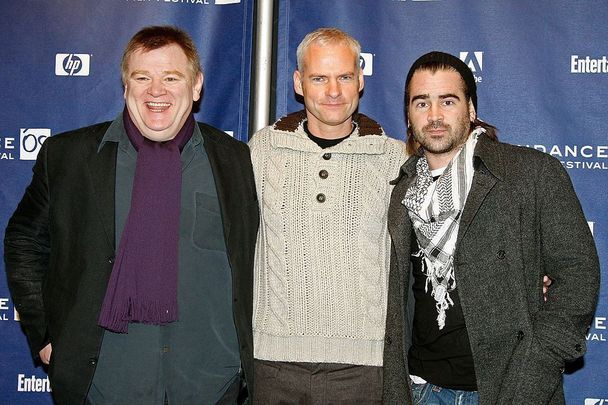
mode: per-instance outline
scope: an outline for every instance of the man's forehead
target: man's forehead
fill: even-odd
[[[178,56],[176,57],[187,59],[187,56],[183,49],[176,43],[171,43],[155,48],[151,49],[141,46],[137,48],[131,53],[130,58],[141,56],[158,55],[170,53],[173,54],[172,57]]]
[[[310,65],[314,65],[318,67],[325,66],[324,67],[349,64],[347,65],[356,65],[356,55],[347,44],[338,42],[323,45],[316,43],[311,44],[305,53],[303,58],[304,66]]]
[[[439,92],[459,93],[456,95],[464,95],[465,91],[465,85],[464,81],[458,72],[448,69],[440,69],[433,71],[429,69],[423,69],[415,72],[409,84],[409,88],[410,98],[417,95],[413,93],[424,93],[430,91]]]

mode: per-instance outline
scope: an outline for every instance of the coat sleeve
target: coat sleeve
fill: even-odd
[[[22,328],[27,337],[32,356],[36,359],[40,350],[47,344],[47,323],[43,295],[43,288],[49,265],[50,242],[49,231],[49,187],[47,175],[47,157],[49,140],[43,144],[33,169],[33,178],[16,210],[10,219],[5,233],[4,246],[4,257],[9,289],[16,309],[19,314]]]
[[[600,269],[594,241],[569,177],[560,162],[553,158],[547,157],[538,175],[538,214],[541,265],[543,272],[553,280],[542,309],[533,316],[533,340],[527,357],[522,365],[518,387],[513,403],[524,403],[535,396],[543,403],[548,402],[561,378],[565,363],[583,356],[586,350],[585,334],[594,313],[598,297]],[[541,392],[545,393],[543,398],[537,397]]]

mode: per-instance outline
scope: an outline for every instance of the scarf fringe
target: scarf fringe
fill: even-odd
[[[145,324],[162,326],[175,321],[178,319],[178,306],[176,302],[165,303],[161,303],[157,301],[135,301],[129,297],[127,305],[113,305],[113,310],[108,313],[101,313],[98,324],[108,330],[118,333],[128,333],[128,325],[131,321]]]

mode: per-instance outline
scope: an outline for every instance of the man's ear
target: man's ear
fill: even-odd
[[[204,78],[202,72],[199,72],[193,84],[193,101],[195,102],[199,100],[200,98],[201,91],[203,86]]]
[[[363,71],[360,67],[359,70],[358,76],[359,82],[359,91],[360,93],[363,89],[365,84],[364,81],[364,76]]]
[[[473,104],[471,99],[470,98],[468,104],[469,110],[470,122],[473,122],[476,118],[476,112]]]
[[[295,70],[293,76],[293,80],[294,90],[298,95],[303,96],[302,85],[302,77],[301,73],[297,70]]]

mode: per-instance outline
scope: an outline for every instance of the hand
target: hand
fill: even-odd
[[[52,347],[51,342],[44,347],[44,348],[40,350],[39,355],[42,362],[44,364],[48,365],[50,361],[52,351]]]
[[[545,275],[543,278],[543,296],[545,303],[547,300],[547,295],[549,288],[550,284],[551,286],[552,281],[549,277]]]

